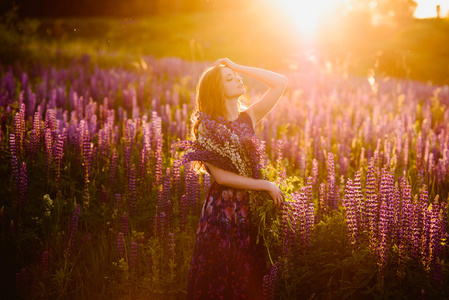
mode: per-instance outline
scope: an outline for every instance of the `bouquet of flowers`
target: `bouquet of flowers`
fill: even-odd
[[[257,179],[266,179],[268,173],[272,174],[273,172],[268,172],[266,166],[267,159],[264,144],[258,140],[253,131],[248,125],[241,122],[233,122],[221,117],[216,121],[206,114],[198,111],[198,117],[201,121],[201,126],[199,132],[199,137],[193,141],[184,140],[173,145],[186,151],[181,159],[182,164],[194,161],[206,162],[228,171],[236,173],[240,175]],[[250,223],[258,229],[257,242],[261,236],[268,250],[269,245],[280,245],[279,231],[280,223],[280,217],[272,199],[266,192],[256,191],[249,191],[249,197]]]

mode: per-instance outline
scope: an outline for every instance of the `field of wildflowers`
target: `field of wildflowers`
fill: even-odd
[[[1,124],[0,163],[0,269],[2,297],[66,299],[184,299],[201,203],[212,179],[206,174],[198,174],[179,161],[182,151],[171,146],[180,140],[188,139],[195,84],[206,64],[178,59],[144,57],[135,69],[96,66],[86,54],[66,66],[20,65],[0,66],[0,120]],[[278,241],[267,240],[273,264],[267,261],[267,273],[264,279],[264,293],[267,299],[415,298],[436,299],[449,297],[448,209],[449,175],[449,87],[392,78],[361,78],[327,73],[321,68],[311,68],[306,72],[282,71],[289,79],[289,86],[280,103],[256,129],[258,136],[264,143],[268,158],[265,172],[290,193],[289,204],[277,212],[278,222],[271,233]],[[251,101],[263,93],[263,88],[249,81],[250,85],[247,97]],[[260,211],[260,217],[274,217],[265,205]]]

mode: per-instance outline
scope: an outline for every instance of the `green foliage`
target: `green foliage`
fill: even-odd
[[[28,45],[36,39],[36,35],[40,22],[35,19],[20,19],[18,16],[18,6],[15,5],[0,16],[0,56],[3,62],[11,62],[17,59],[22,59],[31,54],[29,53]]]

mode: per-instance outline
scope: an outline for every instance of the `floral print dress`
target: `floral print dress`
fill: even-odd
[[[189,277],[187,299],[262,299],[262,283],[266,265],[265,258],[265,249],[261,242],[255,243],[256,231],[250,226],[249,219],[248,191],[219,185],[214,180],[206,196],[198,225],[195,247]],[[252,128],[252,122],[247,112],[242,112],[234,122],[245,122]]]

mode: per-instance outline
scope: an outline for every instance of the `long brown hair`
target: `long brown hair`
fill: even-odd
[[[195,139],[198,138],[198,130],[201,120],[197,116],[198,111],[202,112],[210,116],[214,119],[217,120],[219,116],[226,118],[227,111],[222,80],[221,68],[220,64],[215,66],[207,68],[202,74],[196,88],[196,94],[195,107],[191,115],[192,129],[192,134]],[[239,110],[243,108],[241,98],[239,100]]]

